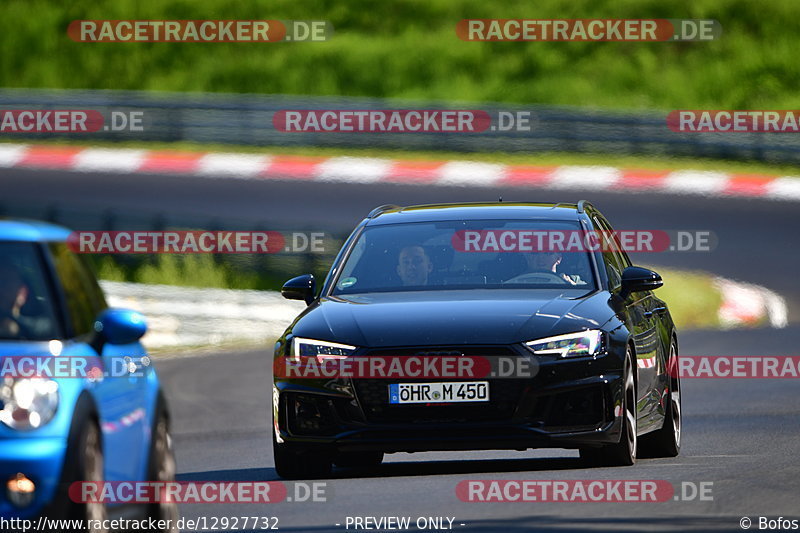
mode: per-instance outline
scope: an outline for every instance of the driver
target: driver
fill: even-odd
[[[0,263],[0,338],[18,338],[27,336],[27,332],[21,320],[21,310],[28,298],[28,288],[17,269],[9,263]]]
[[[433,265],[422,246],[416,245],[404,247],[400,252],[398,259],[397,272],[404,286],[420,286],[427,285],[429,275],[433,269]]]
[[[562,254],[558,252],[543,251],[534,253],[523,253],[529,272],[533,273],[538,272],[544,272],[555,275],[562,279],[567,283],[574,285],[578,284],[575,280],[565,274],[557,273],[557,268],[563,259]]]

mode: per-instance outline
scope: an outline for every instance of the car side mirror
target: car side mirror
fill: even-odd
[[[281,292],[284,298],[294,300],[304,300],[308,306],[313,302],[316,292],[316,283],[313,274],[306,274],[288,280],[282,287]]]
[[[620,295],[624,298],[632,293],[657,289],[663,285],[663,280],[659,274],[651,270],[642,267],[632,266],[626,268],[623,272],[621,278],[621,291]]]
[[[94,323],[94,338],[91,344],[99,354],[104,344],[124,345],[138,341],[148,330],[144,316],[137,311],[127,309],[109,308],[100,313]]]

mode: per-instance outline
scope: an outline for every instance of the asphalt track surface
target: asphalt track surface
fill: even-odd
[[[739,521],[746,515],[757,526],[759,516],[800,518],[800,475],[798,434],[800,379],[685,379],[682,384],[684,419],[683,448],[680,457],[668,459],[642,459],[633,467],[585,469],[575,451],[553,449],[522,452],[445,452],[387,455],[383,466],[371,472],[337,469],[326,483],[327,502],[286,502],[262,505],[181,505],[183,517],[276,516],[282,531],[343,531],[348,516],[406,516],[411,517],[454,516],[455,531],[474,532],[521,531],[741,531]],[[265,351],[219,353],[204,357],[163,360],[155,363],[165,383],[174,420],[174,438],[181,481],[278,481],[271,454],[270,419],[271,352]],[[667,480],[680,491],[684,483],[712,482],[712,502],[699,500],[640,503],[473,503],[459,501],[455,491],[458,481],[478,479],[553,480],[611,479]],[[800,329],[793,327],[778,332],[766,330],[741,333],[687,332],[680,339],[684,353],[748,355],[756,350],[763,355],[783,355],[782,345],[796,345],[800,338]],[[766,348],[752,341],[760,336],[773,338],[772,345]],[[286,482],[290,497],[296,491],[295,482]]]
[[[265,505],[182,505],[184,517],[276,516],[283,531],[345,531],[346,517],[376,516],[454,517],[454,531],[515,531],[658,530],[741,531],[740,518],[748,516],[758,530],[758,516],[800,519],[800,438],[800,379],[684,379],[683,384],[684,433],[682,454],[674,459],[642,459],[633,467],[584,469],[574,451],[560,450],[393,454],[374,472],[336,469],[326,485],[327,503],[287,502]],[[183,217],[216,218],[231,228],[276,223],[305,229],[330,231],[351,228],[375,205],[495,200],[573,201],[583,197],[592,200],[617,228],[711,230],[720,242],[714,252],[641,254],[633,261],[705,270],[766,286],[783,294],[790,306],[789,328],[725,332],[679,332],[681,353],[695,355],[794,355],[800,342],[798,270],[797,230],[800,213],[797,203],[773,201],[505,188],[453,188],[376,184],[369,185],[192,178],[178,176],[91,174],[21,170],[2,170],[3,206],[62,206],[92,214],[109,208],[128,213],[168,213]],[[172,410],[180,481],[275,481],[269,430],[271,390],[271,347],[258,351],[217,353],[200,357],[164,359],[157,362]],[[667,480],[673,484],[713,482],[713,501],[669,501],[661,503],[465,503],[454,494],[457,482],[470,479],[537,479],[542,480],[631,479]],[[292,495],[294,483],[286,483]]]

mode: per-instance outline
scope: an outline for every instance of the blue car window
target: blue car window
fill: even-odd
[[[35,244],[26,242],[0,242],[0,340],[49,340],[59,337],[52,298],[47,282],[40,255]]]
[[[50,245],[50,249],[58,276],[66,298],[67,310],[72,324],[74,336],[86,335],[92,331],[93,324],[99,313],[107,307],[103,293],[85,261],[79,256],[75,254],[63,243],[55,243]]]

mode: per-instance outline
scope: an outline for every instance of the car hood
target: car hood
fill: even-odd
[[[471,290],[392,293],[375,293],[326,298],[308,308],[297,320],[292,328],[292,335],[334,341],[357,346],[378,347],[424,345],[509,344],[600,326],[610,319],[613,313],[608,304],[609,294],[602,292],[589,293],[578,290],[537,290],[533,291]]]

